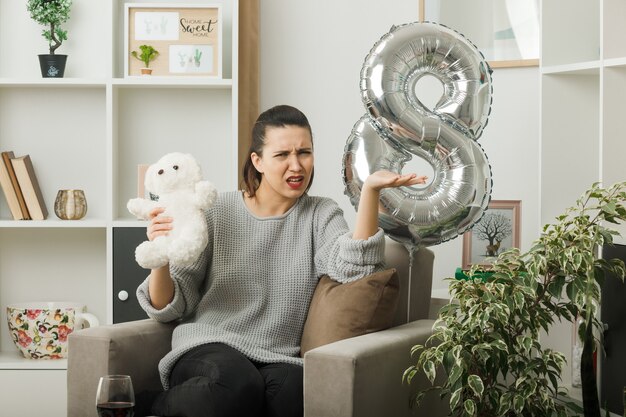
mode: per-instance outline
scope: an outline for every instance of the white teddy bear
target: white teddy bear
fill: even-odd
[[[188,266],[195,262],[208,243],[208,236],[206,220],[203,211],[213,205],[217,195],[216,189],[210,182],[202,180],[201,168],[191,154],[169,153],[147,169],[145,179],[145,187],[147,191],[158,196],[158,202],[142,198],[134,198],[128,201],[127,207],[130,212],[141,219],[148,220],[150,211],[159,206],[166,209],[161,215],[173,218],[172,228],[167,235],[158,237],[151,241],[145,241],[136,248],[135,257],[138,264],[147,269],[159,268],[169,262],[178,266]]]

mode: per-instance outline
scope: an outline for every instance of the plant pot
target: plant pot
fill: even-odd
[[[152,69],[150,68],[141,68],[141,75],[151,75],[152,73]]]
[[[60,55],[40,54],[39,58],[42,77],[47,78],[63,78],[67,59],[67,55]]]

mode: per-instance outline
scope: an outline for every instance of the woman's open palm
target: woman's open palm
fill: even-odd
[[[384,170],[371,173],[366,180],[366,184],[376,190],[380,190],[386,188],[405,186],[409,186],[419,184],[425,184],[428,178],[426,175],[419,176],[416,174],[399,174]]]

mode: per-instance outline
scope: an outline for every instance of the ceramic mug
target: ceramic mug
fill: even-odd
[[[92,314],[85,312],[85,306],[79,303],[63,302],[50,302],[46,303],[28,303],[12,304],[7,307],[7,318],[10,334],[16,346],[25,358],[34,359],[59,359],[67,357],[68,337],[72,332],[87,327],[94,327],[99,325],[99,320]]]

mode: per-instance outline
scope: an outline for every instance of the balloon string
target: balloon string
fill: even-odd
[[[414,247],[406,245],[405,248],[407,249],[409,256],[408,280],[407,297],[407,324],[411,321],[410,315],[411,317],[411,287],[413,275],[412,274],[413,265],[414,257]]]

